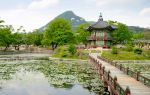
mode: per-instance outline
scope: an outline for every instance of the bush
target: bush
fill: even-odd
[[[134,51],[134,53],[138,54],[142,54],[143,50],[140,48],[135,48]]]
[[[150,58],[150,50],[145,51],[143,52],[143,56],[148,57],[146,58]]]
[[[133,51],[133,46],[129,45],[126,45],[125,50],[129,52]]]
[[[54,52],[54,56],[61,57],[66,57],[70,55],[68,49],[68,47],[66,46],[61,46],[57,48],[57,50],[56,48]]]
[[[113,46],[112,49],[111,53],[114,54],[118,54],[118,50],[116,46]]]
[[[77,49],[75,45],[71,44],[71,46],[70,44],[68,50],[73,56],[77,51]]]
[[[77,47],[76,49],[75,45],[71,44],[71,45],[60,46],[55,49],[54,52],[53,56],[56,57],[65,58],[69,58],[76,57],[77,56],[76,51],[77,53]]]

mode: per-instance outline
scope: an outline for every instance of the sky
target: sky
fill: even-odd
[[[150,28],[150,0],[0,0],[0,19],[4,20],[5,24],[12,25],[15,29],[19,28],[19,26],[23,26],[26,31],[33,31],[31,30],[37,29],[43,26],[60,14],[66,11],[72,10],[75,14],[83,18],[88,21],[97,21],[99,17],[100,12],[102,13],[104,21],[105,20],[113,20],[121,22],[131,26],[138,26],[143,27]]]

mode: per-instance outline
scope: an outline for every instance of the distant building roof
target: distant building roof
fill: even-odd
[[[116,26],[110,25],[107,23],[109,22],[103,21],[103,18],[101,14],[100,15],[98,21],[94,24],[88,27],[87,30],[90,30],[88,31],[93,30],[107,29],[113,30],[117,28]]]

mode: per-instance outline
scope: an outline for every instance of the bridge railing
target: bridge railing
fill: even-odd
[[[112,86],[114,90],[116,90],[118,95],[126,95],[126,90],[121,87],[117,81],[117,77],[115,75],[114,79],[110,74],[112,72],[104,70],[104,75],[102,75],[106,78],[104,79],[107,79],[108,83],[112,85],[110,86]]]
[[[146,85],[150,87],[150,79],[142,75],[139,75],[138,80],[143,83],[145,84],[143,85]]]
[[[136,79],[136,80],[141,82],[145,85],[149,87],[150,87],[150,78],[148,78],[145,76],[140,73],[142,72],[136,71],[131,70],[128,66],[127,68],[123,66],[121,65],[123,64],[117,64],[117,63],[102,57],[98,56],[97,55],[98,58],[108,63],[109,63],[122,71],[126,74]]]
[[[126,93],[130,93],[130,90],[128,89],[123,89],[119,84],[117,81],[117,77],[115,75],[114,79],[110,74],[111,73],[109,69],[109,71],[104,68],[106,67],[103,67],[101,63],[93,58],[91,56],[90,59],[92,61],[91,64],[92,62],[95,68],[97,72],[98,70],[98,72],[102,77],[103,75],[103,78],[109,85],[112,89],[115,94],[116,95],[131,95]]]

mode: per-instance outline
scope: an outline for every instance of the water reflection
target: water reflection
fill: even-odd
[[[58,64],[54,64],[49,62],[42,61],[37,64],[20,64],[18,65],[14,64],[0,65],[0,67],[2,67],[4,68],[0,70],[6,73],[4,73],[0,75],[0,95],[95,95],[100,92],[103,91],[102,85],[103,87],[103,85],[101,81],[98,77],[96,79],[96,76],[89,66],[86,64],[80,64],[74,63],[68,64],[62,63]],[[3,78],[7,76],[9,76],[9,78]],[[11,71],[12,69],[13,73]]]

